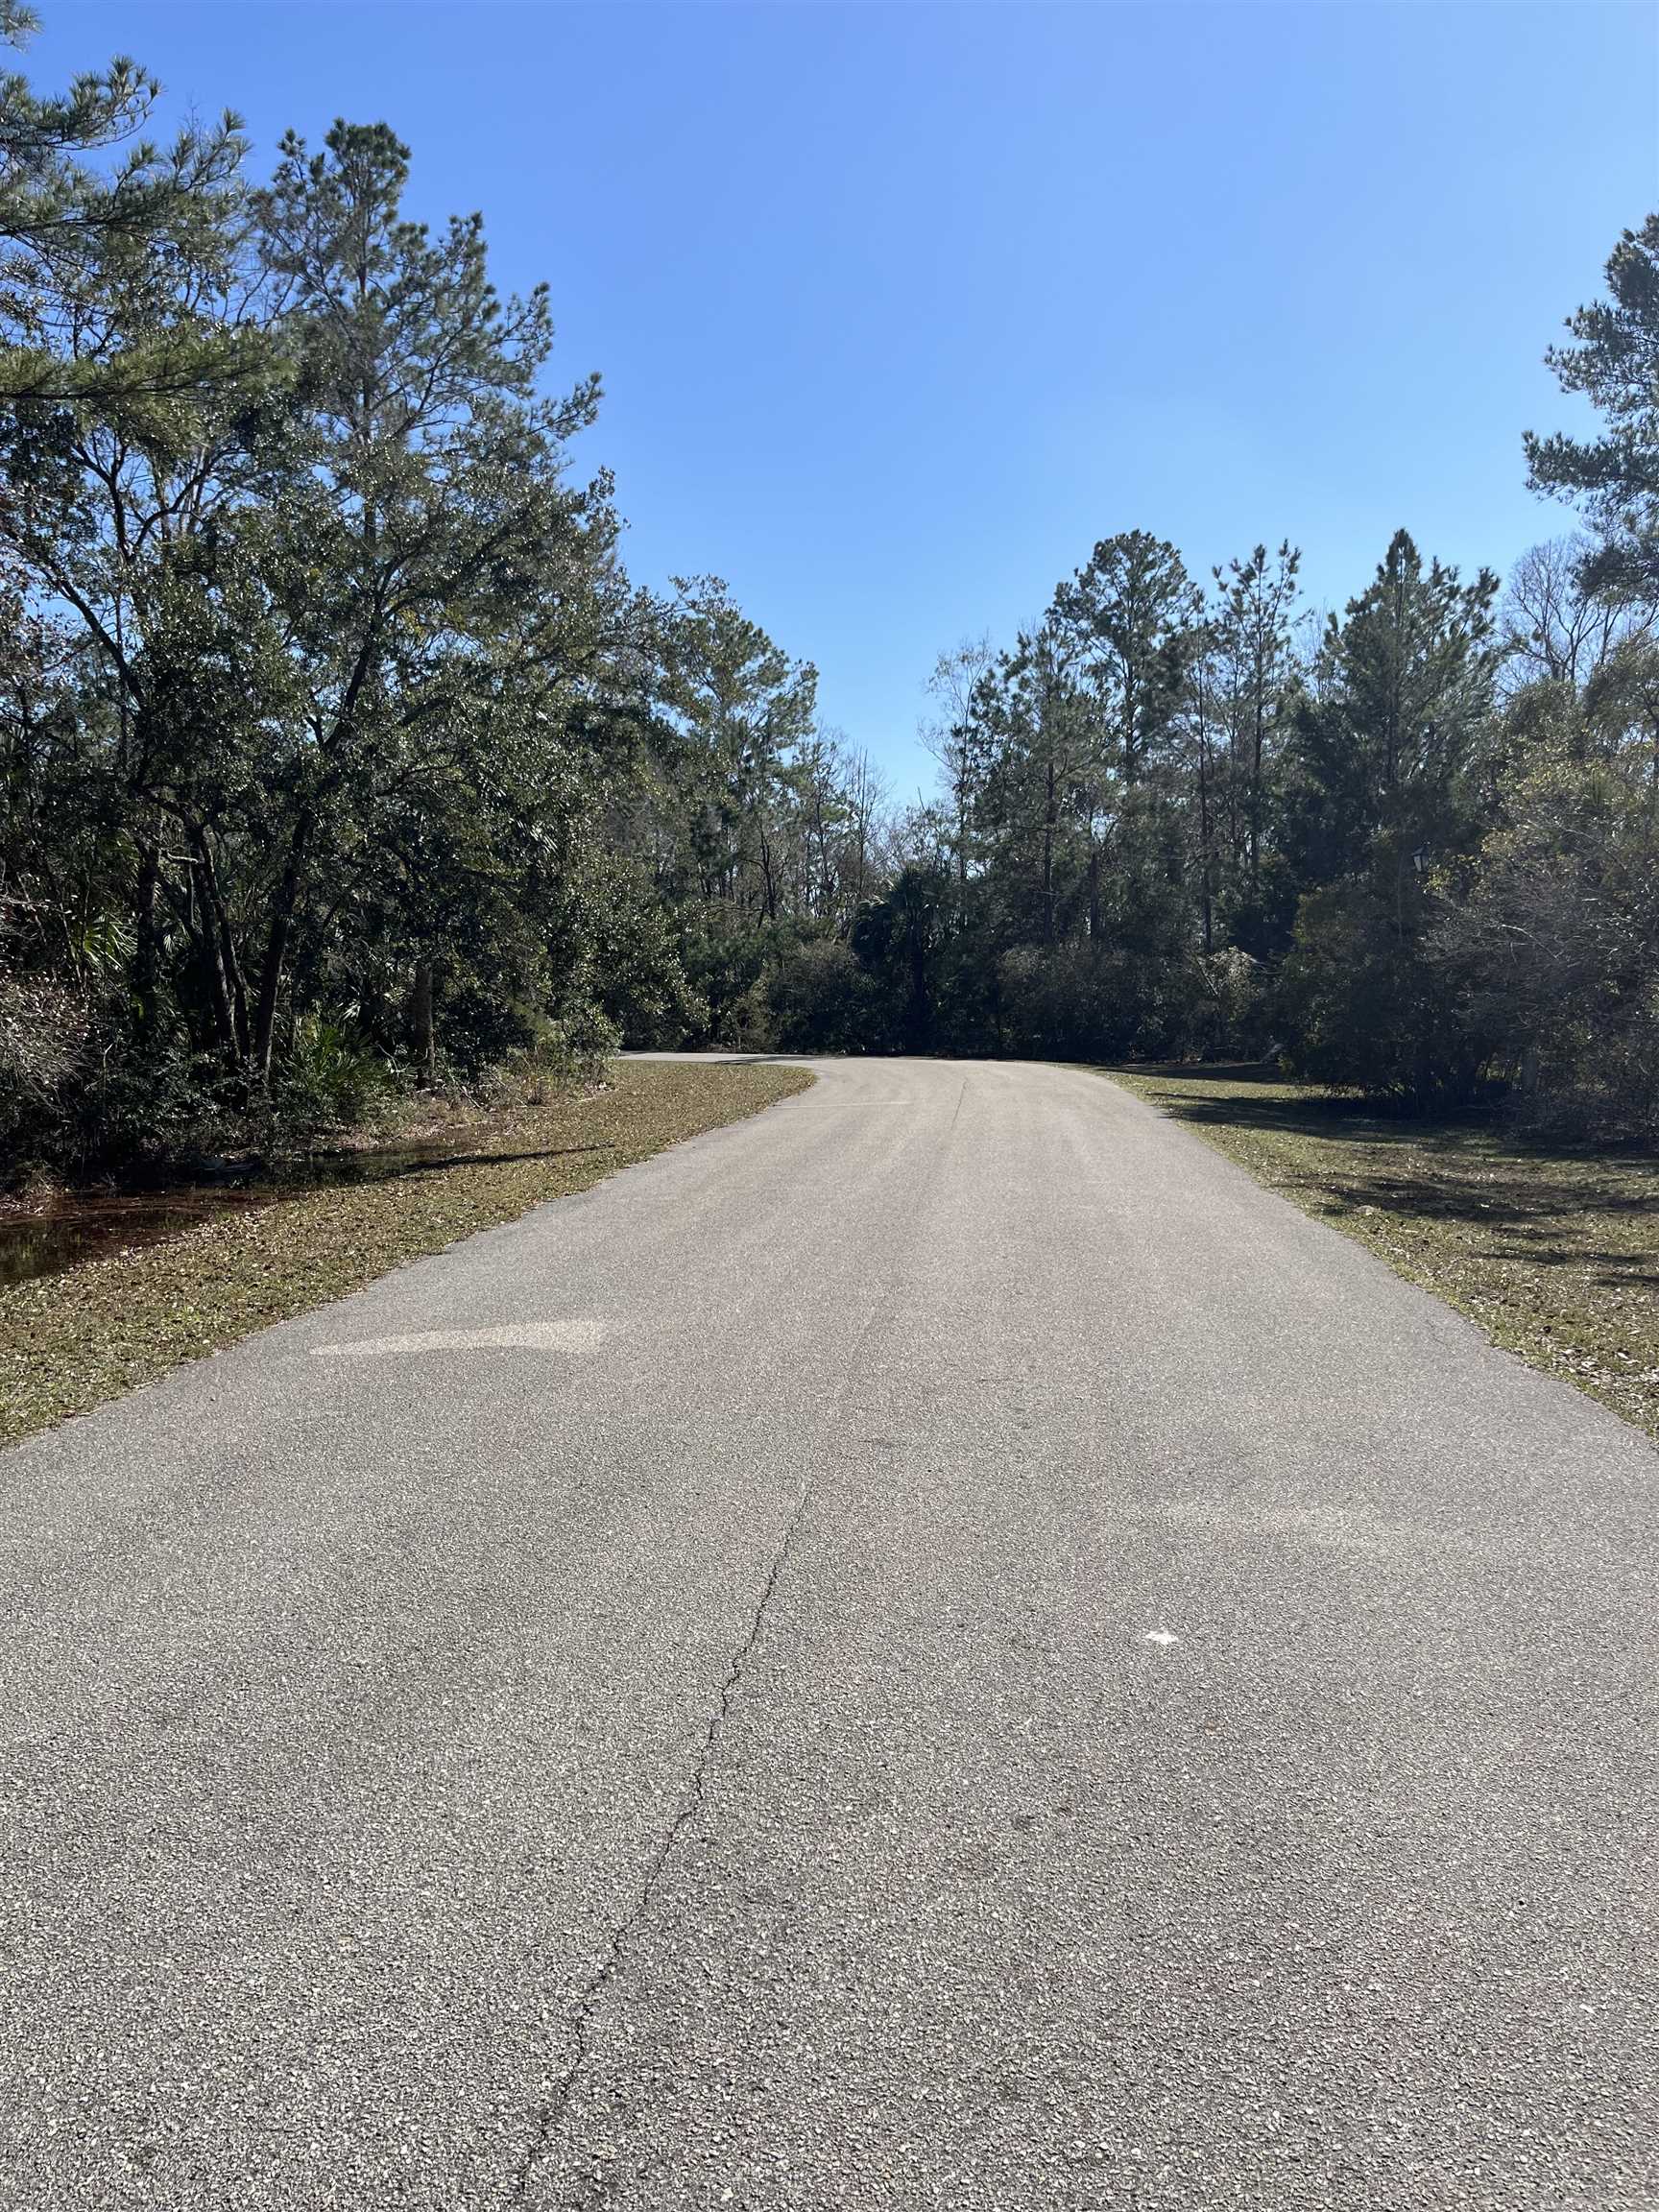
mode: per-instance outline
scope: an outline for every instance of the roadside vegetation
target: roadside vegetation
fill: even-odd
[[[160,86],[125,60],[57,94],[0,78],[0,1190],[152,1180],[250,1156],[271,1163],[547,1067],[579,1092],[620,1044],[1171,1061],[1275,1058],[1303,1081],[1387,1111],[1372,1123],[1276,1091],[1286,1120],[1217,1126],[1461,1301],[1486,1301],[1516,1346],[1643,1406],[1653,1347],[1586,1314],[1653,1318],[1639,1254],[1646,1171],[1565,1150],[1659,1144],[1659,218],[1624,234],[1549,362],[1599,434],[1524,438],[1530,484],[1577,507],[1579,534],[1537,546],[1508,575],[1459,573],[1398,530],[1340,613],[1307,606],[1295,544],[1260,542],[1196,575],[1174,544],[1141,527],[1104,535],[1013,639],[964,642],[935,665],[934,797],[895,809],[867,754],[821,719],[813,663],[771,638],[709,574],[646,589],[627,576],[613,480],[575,467],[601,411],[597,375],[558,385],[550,298],[495,292],[481,216],[428,229],[404,214],[412,154],[379,120],[256,153],[234,115],[159,139]],[[47,1381],[7,1351],[13,1423],[31,1426],[590,1173],[550,1140],[539,1161],[481,1163],[343,1199],[292,1196],[123,1263],[26,1291]],[[550,1116],[645,1114],[633,1074]],[[28,8],[0,0],[0,42],[27,43]],[[1496,1117],[1481,1138],[1440,1128],[1477,1106]],[[757,1098],[782,1076],[709,1077]],[[679,1129],[664,1090],[645,1121]]]
[[[519,1055],[591,1067],[621,1042],[1084,1058],[1285,1056],[1302,1076],[1431,1115],[1491,1096],[1530,1128],[1627,1142],[1659,1137],[1659,217],[1623,237],[1551,364],[1601,416],[1600,437],[1526,440],[1533,485],[1577,503],[1584,530],[1495,574],[1459,575],[1400,530],[1342,611],[1315,618],[1293,543],[1259,543],[1198,573],[1153,530],[1114,527],[1016,637],[947,652],[935,672],[936,796],[896,811],[866,754],[821,719],[811,661],[770,637],[709,575],[647,589],[627,577],[613,484],[576,466],[601,415],[597,376],[560,383],[549,296],[496,293],[481,216],[428,229],[403,212],[414,156],[385,122],[338,122],[323,144],[253,149],[234,116],[159,138],[160,87],[125,61],[54,95],[15,72],[0,83],[0,1182],[37,1168],[65,1179],[303,1143],[421,1090],[473,1086]],[[27,41],[28,10],[0,0],[0,39]]]
[[[1369,1246],[1400,1274],[1432,1291],[1483,1327],[1494,1342],[1547,1373],[1575,1384],[1659,1441],[1659,1159],[1525,1141],[1495,1118],[1432,1122],[1380,1115],[1358,1099],[1334,1097],[1264,1068],[1115,1068],[1112,1078],[1200,1135],[1274,1190]]]
[[[420,1154],[361,1179],[344,1163],[320,1165],[314,1181],[244,1192],[182,1233],[138,1249],[116,1249],[63,1272],[0,1286],[0,1443],[10,1442],[228,1345],[251,1332],[363,1286],[388,1269],[577,1190],[688,1137],[755,1113],[811,1083],[805,1070],[767,1064],[678,1064],[632,1061],[614,1064],[597,1088],[452,1116],[423,1129]]]

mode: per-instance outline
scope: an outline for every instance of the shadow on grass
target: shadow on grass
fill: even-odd
[[[1299,1186],[1335,1218],[1368,1214],[1399,1224],[1431,1223],[1471,1230],[1487,1260],[1530,1270],[1570,1269],[1608,1288],[1659,1290],[1659,1272],[1653,1241],[1623,1252],[1594,1241],[1595,1224],[1659,1222],[1659,1178],[1650,1190],[1635,1192],[1586,1180],[1551,1185],[1532,1180],[1525,1186],[1430,1173],[1407,1182],[1386,1177],[1298,1178]]]
[[[1576,1173],[1551,1181],[1537,1161],[1512,1155],[1484,1171],[1467,1175],[1436,1159],[1429,1172],[1408,1177],[1347,1175],[1310,1178],[1345,1204],[1439,1218],[1482,1221],[1496,1226],[1557,1222],[1591,1213],[1636,1218],[1659,1212],[1659,1175],[1648,1190],[1636,1190],[1581,1166]]]
[[[1631,1271],[1647,1255],[1561,1249],[1561,1233],[1593,1214],[1631,1221],[1659,1214],[1659,1163],[1649,1154],[1609,1153],[1529,1141],[1499,1122],[1490,1109],[1431,1119],[1379,1112],[1373,1101],[1308,1091],[1267,1067],[1164,1067],[1125,1068],[1122,1071],[1158,1082],[1157,1104],[1173,1118],[1204,1128],[1320,1142],[1319,1152],[1280,1160],[1275,1172],[1336,1212],[1365,1212],[1466,1224],[1551,1240],[1552,1248],[1525,1256],[1551,1264],[1607,1263],[1623,1283],[1656,1279]]]
[[[317,1190],[393,1181],[464,1166],[521,1165],[616,1149],[613,1143],[599,1142],[515,1151],[450,1151],[433,1147],[377,1150],[319,1156],[292,1175],[274,1180],[267,1188],[270,1195],[277,1197]]]
[[[1106,1065],[1105,1072],[1194,1083],[1258,1084],[1282,1090],[1286,1086],[1286,1078],[1273,1062],[1236,1063],[1216,1062],[1190,1063],[1155,1063],[1125,1062]]]
[[[1289,1081],[1271,1064],[1126,1064],[1107,1071],[1162,1083],[1205,1087],[1206,1095],[1194,1096],[1184,1091],[1160,1095],[1158,1104],[1175,1118],[1217,1125],[1314,1137],[1339,1135],[1394,1143],[1456,1141],[1490,1129],[1491,1116],[1483,1113],[1429,1121],[1378,1108],[1377,1103],[1353,1094],[1316,1092]]]

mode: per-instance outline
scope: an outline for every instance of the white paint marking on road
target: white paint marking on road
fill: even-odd
[[[1164,1628],[1147,1632],[1143,1640],[1163,1647],[1172,1647],[1180,1641],[1177,1637]]]
[[[312,1347],[312,1357],[361,1358],[441,1351],[506,1348],[579,1354],[593,1349],[607,1333],[605,1324],[589,1317],[560,1321],[534,1322],[470,1329],[444,1329]]]

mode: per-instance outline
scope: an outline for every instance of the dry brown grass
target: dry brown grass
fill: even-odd
[[[241,1204],[163,1242],[100,1257],[55,1275],[0,1288],[0,1442],[13,1441],[249,1334],[360,1287],[388,1270],[483,1228],[513,1220],[537,1203],[588,1189],[618,1169],[701,1132],[752,1115],[814,1080],[803,1070],[780,1066],[625,1061],[613,1064],[605,1088],[471,1120],[452,1131],[457,1156],[372,1181],[318,1185],[274,1193],[269,1204]]]

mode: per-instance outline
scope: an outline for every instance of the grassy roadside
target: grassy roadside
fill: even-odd
[[[1596,1397],[1659,1439],[1659,1161],[1532,1146],[1489,1126],[1396,1122],[1258,1069],[1113,1069],[1112,1079],[1195,1131],[1272,1189],[1369,1246],[1401,1274],[1438,1295],[1479,1323],[1498,1345]]]
[[[435,1251],[476,1230],[512,1220],[541,1201],[583,1190],[620,1168],[704,1131],[750,1116],[814,1080],[805,1070],[777,1065],[613,1063],[606,1088],[467,1125],[456,1132],[456,1158],[426,1162],[376,1181],[299,1188],[198,1224],[165,1242],[94,1259],[60,1274],[0,1288],[0,1443],[12,1442],[285,1318],[355,1289],[404,1262]]]

